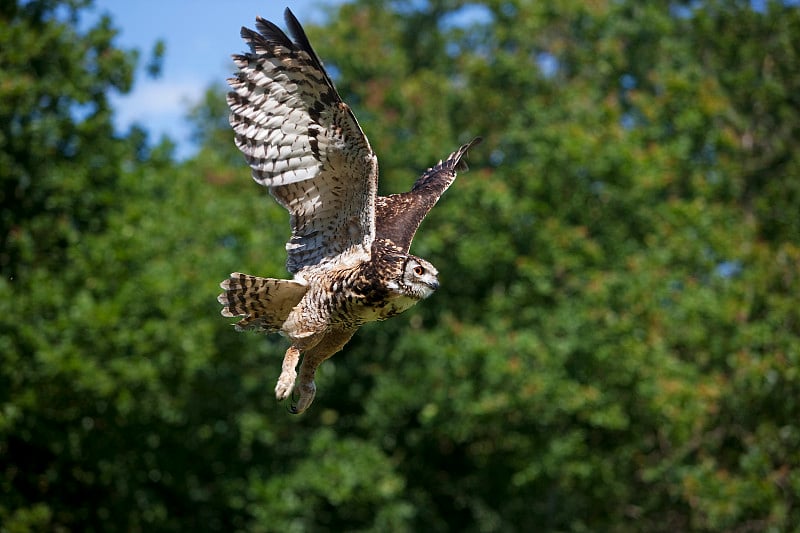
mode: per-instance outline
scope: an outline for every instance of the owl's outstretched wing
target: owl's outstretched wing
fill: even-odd
[[[343,102],[296,18],[287,7],[285,17],[292,39],[274,24],[259,17],[256,21],[257,32],[243,27],[240,34],[249,46],[251,52],[232,56],[239,72],[228,81],[232,89],[227,98],[231,111],[230,121],[235,133],[235,141],[251,168],[254,180],[267,187],[274,198],[289,211],[292,235],[286,246],[288,254],[287,269],[293,273],[349,251],[368,253],[375,234],[375,199],[377,195],[377,159],[350,108]]]
[[[463,159],[469,149],[481,142],[481,138],[477,137],[454,152],[445,160],[427,170],[418,178],[409,192],[376,198],[376,238],[390,240],[403,251],[408,252],[414,236],[422,221],[448,187],[453,183],[459,170],[466,170],[467,166]]]

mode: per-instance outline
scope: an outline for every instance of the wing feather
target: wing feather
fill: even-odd
[[[477,137],[453,153],[445,160],[428,169],[417,179],[409,192],[377,198],[376,209],[376,238],[390,240],[407,254],[413,238],[423,219],[455,179],[459,170],[466,170],[467,166],[463,159],[469,149],[481,142],[481,138]]]
[[[238,69],[236,76],[228,80],[231,89],[227,99],[231,111],[230,122],[235,134],[235,141],[251,168],[254,181],[267,187],[274,198],[289,211],[292,235],[286,246],[288,254],[287,269],[293,273],[336,257],[346,252],[368,253],[375,236],[375,199],[377,195],[377,160],[352,111],[342,100],[294,15],[287,8],[285,15],[292,39],[273,23],[259,17],[256,22],[256,31],[242,27],[241,36],[249,44],[250,52],[232,56]]]

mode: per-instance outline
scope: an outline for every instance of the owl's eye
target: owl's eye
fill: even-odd
[[[413,271],[416,275],[420,276],[424,274],[425,270],[422,266],[416,266],[413,270]]]

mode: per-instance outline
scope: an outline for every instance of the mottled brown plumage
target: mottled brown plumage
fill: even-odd
[[[477,138],[464,145],[442,162],[429,169],[418,178],[409,192],[396,194],[385,197],[378,197],[376,205],[376,237],[390,240],[403,251],[408,252],[413,238],[421,222],[437,202],[439,198],[455,179],[459,170],[468,170],[463,158],[469,149],[481,141]]]
[[[287,8],[285,15],[293,40],[271,22],[257,17],[257,32],[243,27],[241,34],[251,52],[233,56],[239,71],[229,82],[232,89],[228,96],[235,141],[251,168],[253,178],[289,211],[292,235],[287,244],[287,268],[295,277],[290,281],[234,273],[220,284],[224,291],[218,298],[224,317],[242,316],[236,328],[280,333],[291,339],[276,387],[277,399],[284,399],[295,390],[300,394],[292,412],[302,412],[312,403],[315,393],[314,375],[320,363],[341,349],[363,323],[390,318],[432,294],[438,287],[438,272],[429,262],[408,253],[412,239],[423,219],[464,167],[463,157],[480,140],[476,138],[424,173],[408,193],[377,197],[378,166],[376,157],[350,108],[342,101],[298,21]],[[296,369],[302,356],[298,380]]]

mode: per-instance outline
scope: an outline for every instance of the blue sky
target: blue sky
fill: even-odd
[[[191,103],[197,100],[211,83],[224,81],[235,71],[229,55],[245,50],[245,45],[239,36],[240,26],[253,27],[257,14],[272,21],[284,28],[283,11],[288,5],[302,23],[319,22],[324,18],[323,6],[337,3],[341,0],[238,0],[234,1],[210,0],[139,0],[132,2],[121,0],[96,0],[92,14],[108,13],[112,18],[114,26],[120,30],[116,45],[123,48],[136,48],[140,50],[140,63],[133,90],[130,94],[112,99],[116,110],[117,127],[123,132],[134,121],[144,126],[151,134],[154,140],[166,133],[178,144],[178,157],[185,157],[193,153],[184,116]],[[161,76],[156,79],[149,78],[143,69],[158,38],[166,43],[166,51]]]

